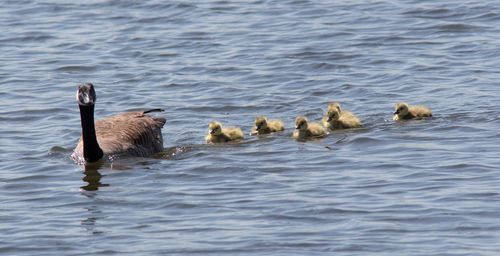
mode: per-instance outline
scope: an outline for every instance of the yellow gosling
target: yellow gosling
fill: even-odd
[[[243,134],[240,128],[238,127],[234,127],[222,128],[221,124],[216,121],[214,121],[209,124],[209,133],[206,137],[205,139],[207,143],[216,143],[234,141],[243,139]]]
[[[255,125],[252,129],[252,134],[266,134],[279,131],[283,131],[284,130],[284,126],[282,121],[278,120],[267,120],[267,118],[263,116],[260,116],[255,118],[254,123],[255,121]]]
[[[356,128],[361,126],[361,122],[355,115],[350,112],[345,110],[341,110],[340,105],[337,103],[331,103],[328,107],[325,115],[322,120],[323,126],[328,130],[343,129],[352,128]],[[335,105],[332,106],[332,104],[337,104]]]
[[[327,109],[329,110],[330,109],[338,109],[340,113],[341,112],[342,112],[341,108],[339,103],[335,102],[333,102],[329,104]]]
[[[308,138],[321,136],[325,135],[325,131],[321,124],[313,122],[312,123],[308,123],[307,118],[303,116],[300,116],[295,119],[295,123],[296,125],[295,130],[293,134],[293,137],[297,139],[304,139]]]
[[[403,102],[400,102],[396,104],[394,113],[393,120],[405,120],[419,118],[427,117],[431,117],[432,116],[432,112],[427,108],[422,106],[413,106],[409,107],[407,103]]]

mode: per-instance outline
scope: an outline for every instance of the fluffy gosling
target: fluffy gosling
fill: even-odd
[[[295,130],[293,134],[293,137],[297,139],[304,139],[308,138],[321,136],[325,135],[325,131],[323,127],[321,124],[313,122],[312,123],[308,123],[308,119],[304,116],[300,116],[295,119],[295,123],[296,125]]]
[[[396,104],[394,113],[393,120],[405,120],[419,118],[427,117],[431,117],[432,116],[432,112],[427,108],[422,106],[413,106],[409,107],[406,102],[400,102]]]
[[[243,134],[240,128],[238,127],[234,127],[222,128],[221,124],[216,121],[214,121],[209,124],[209,133],[206,137],[205,139],[207,143],[212,143],[227,142],[232,141],[239,140],[243,139]]]
[[[251,135],[252,134],[266,134],[279,131],[283,131],[284,130],[284,126],[281,120],[267,120],[267,118],[263,116],[258,116],[260,117],[256,117],[254,121],[255,125],[252,129]]]
[[[342,111],[339,103],[337,102],[333,102],[329,104],[327,109],[333,109],[335,108],[339,110],[340,113]]]
[[[352,128],[356,128],[361,126],[361,122],[355,115],[348,111],[341,109],[340,104],[333,102],[335,103],[330,103],[326,112],[326,115],[323,117],[322,122],[324,126],[327,130],[342,129]]]

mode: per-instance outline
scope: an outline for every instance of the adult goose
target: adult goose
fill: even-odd
[[[76,96],[80,111],[82,131],[82,135],[79,140],[78,144],[74,150],[73,157],[77,162],[97,162],[105,156],[110,156],[122,154],[145,157],[163,151],[163,141],[161,129],[167,120],[164,118],[154,117],[146,114],[155,111],[163,111],[163,109],[153,109],[135,112],[127,112],[115,115],[99,120],[94,123],[94,107],[96,99],[96,95],[94,87],[91,83],[84,83],[79,86]]]

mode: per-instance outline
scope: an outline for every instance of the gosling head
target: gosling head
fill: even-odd
[[[255,122],[256,130],[258,131],[267,129],[267,121],[266,117],[262,116],[258,116],[260,117],[256,117],[254,121]]]
[[[337,109],[339,113],[341,113],[341,109],[340,104],[336,102],[333,102],[328,105],[328,110],[333,109]]]
[[[400,102],[396,104],[395,108],[395,112],[392,114],[400,116],[404,116],[408,114],[409,109],[408,105],[404,102]]]
[[[295,119],[295,125],[296,123],[295,129],[300,130],[298,131],[303,131],[307,130],[308,126],[308,122],[306,117],[304,116],[300,116]]]
[[[76,96],[77,102],[82,106],[90,106],[95,104],[96,98],[96,94],[93,85],[90,83],[86,83],[79,85],[78,90]]]
[[[214,121],[209,124],[209,134],[214,135],[220,135],[222,132],[222,128],[220,123],[216,121]]]
[[[335,121],[339,120],[340,116],[340,112],[338,108],[329,108],[326,113],[327,118],[327,122]]]

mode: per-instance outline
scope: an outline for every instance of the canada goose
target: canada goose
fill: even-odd
[[[406,102],[400,102],[396,104],[394,113],[393,120],[404,120],[417,118],[430,117],[432,116],[432,112],[427,108],[422,106],[413,106],[409,107]]]
[[[96,94],[92,83],[84,83],[79,86],[76,96],[77,101],[79,105],[81,120],[82,134],[76,147],[73,154],[74,159],[87,162],[95,162],[101,159],[104,155],[127,154],[135,156],[148,156],[163,150],[163,141],[161,129],[167,120],[164,118],[155,117],[145,114],[156,111],[163,111],[163,109],[153,109],[136,112],[128,112],[112,116],[99,120],[94,123],[94,106],[96,99]]]
[[[225,142],[243,139],[243,134],[240,128],[238,127],[234,127],[222,128],[221,124],[216,121],[214,121],[209,124],[209,133],[206,137],[205,139],[207,143],[214,143]]]
[[[295,125],[296,123],[294,134],[293,132],[293,137],[299,139],[304,139],[312,137],[316,137],[320,136],[325,135],[325,131],[321,124],[313,122],[312,123],[308,123],[308,119],[304,116],[300,116],[295,119]]]
[[[322,122],[324,126],[327,130],[341,129],[352,128],[356,128],[361,126],[361,122],[359,120],[355,115],[348,111],[342,110],[339,104],[335,102],[334,103],[330,103],[326,112],[326,115],[323,117]]]
[[[284,126],[281,120],[267,120],[267,118],[263,116],[258,116],[260,117],[256,117],[254,121],[255,125],[252,129],[252,134],[265,134],[273,132],[282,131],[284,130]]]

